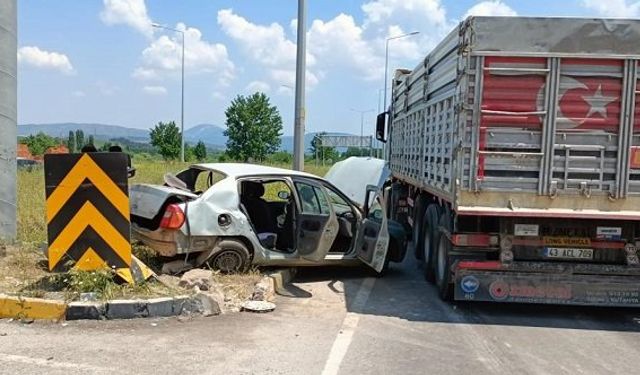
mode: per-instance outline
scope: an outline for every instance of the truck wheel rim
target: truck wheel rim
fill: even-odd
[[[233,251],[224,251],[216,257],[215,261],[214,266],[218,269],[225,272],[229,272],[236,271],[240,269],[242,265],[242,260],[241,256],[237,253]]]

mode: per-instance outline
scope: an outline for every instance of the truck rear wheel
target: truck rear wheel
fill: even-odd
[[[412,235],[412,244],[414,251],[415,256],[419,264],[423,264],[423,258],[422,245],[424,237],[424,233],[422,225],[422,221],[424,213],[425,198],[421,195],[416,198],[414,206],[413,218]]]
[[[434,266],[435,270],[435,279],[441,300],[448,301],[452,300],[453,294],[453,284],[451,283],[452,277],[450,252],[452,247],[451,243],[448,237],[441,232],[438,227],[438,241],[437,250],[435,253],[435,262]],[[440,218],[439,227],[451,233],[452,226],[451,223],[451,217],[449,212],[444,212]]]
[[[424,273],[425,279],[430,282],[434,282],[435,278],[434,273],[434,254],[437,244],[437,240],[439,217],[440,215],[438,206],[435,204],[430,204],[425,211],[422,221],[423,235],[422,248],[423,258],[425,262]]]

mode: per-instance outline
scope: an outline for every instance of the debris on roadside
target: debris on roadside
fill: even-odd
[[[262,313],[270,312],[275,310],[276,306],[275,304],[270,302],[264,301],[256,301],[250,300],[243,303],[242,308],[243,311]]]

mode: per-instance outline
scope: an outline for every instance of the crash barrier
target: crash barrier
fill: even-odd
[[[132,255],[130,237],[130,218],[128,188],[128,156],[123,153],[83,153],[81,154],[47,154],[44,159],[46,194],[46,209],[48,240],[47,258],[50,271],[63,272],[73,268],[86,271],[96,270],[107,267],[113,269],[126,281],[131,283],[146,279],[152,272]]]

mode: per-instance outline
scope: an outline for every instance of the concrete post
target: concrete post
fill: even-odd
[[[306,0],[298,0],[297,39],[297,53],[295,95],[295,107],[294,140],[293,170],[304,171],[304,162],[305,144],[304,140],[305,134],[305,93],[306,61]]]
[[[17,176],[16,165],[17,131],[17,0],[1,0],[0,5],[0,238],[15,240],[17,229],[16,216],[17,212],[16,205],[17,200],[16,187]]]

